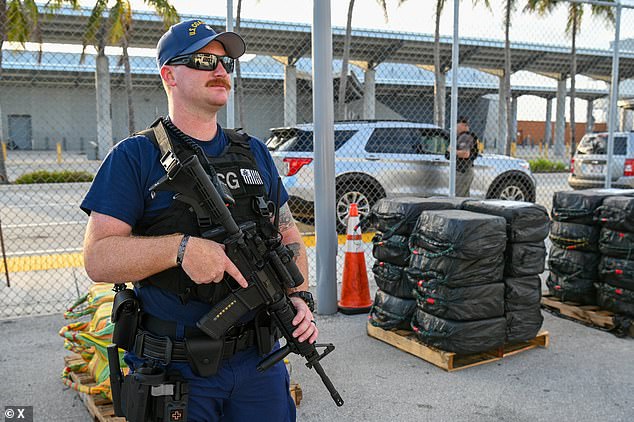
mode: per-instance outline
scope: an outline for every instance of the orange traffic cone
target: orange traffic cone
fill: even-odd
[[[347,230],[347,237],[341,296],[338,306],[340,312],[344,314],[359,314],[369,312],[372,305],[369,289],[364,252],[362,248],[362,238],[359,226],[359,217],[357,204],[353,203],[350,207]]]

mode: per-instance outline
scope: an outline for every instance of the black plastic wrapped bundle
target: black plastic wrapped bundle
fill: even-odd
[[[599,266],[599,278],[602,282],[607,283],[613,286],[624,288],[630,290],[634,290],[634,261],[606,256],[602,256]]]
[[[417,254],[418,250],[414,250],[410,262],[410,266],[404,270],[415,285],[421,280],[429,280],[434,279],[439,283],[449,287],[459,287],[468,286],[498,282],[503,279],[504,263],[504,257],[502,254],[495,256],[485,256],[480,259],[468,260],[464,260],[453,258],[447,256],[433,257]]]
[[[510,312],[528,308],[536,305],[539,306],[541,299],[541,279],[539,275],[530,275],[532,276],[519,277],[515,278],[507,277],[504,280],[505,287],[504,306],[506,312]]]
[[[551,241],[558,246],[572,250],[587,251],[598,251],[598,241],[600,232],[600,228],[597,224],[592,226],[582,224],[559,222],[556,221],[552,224],[550,236]]]
[[[506,319],[502,317],[473,321],[456,321],[440,318],[425,312],[418,308],[412,321],[412,327],[418,339],[427,344],[443,350],[463,354],[469,354],[483,352],[503,346],[506,336]]]
[[[597,297],[598,303],[601,308],[606,309],[615,313],[629,316],[630,317],[634,317],[634,291],[605,284],[597,283],[596,287],[597,291]]]
[[[634,233],[616,231],[605,228],[603,228],[600,233],[599,244],[599,249],[602,254],[609,256],[627,259],[634,259]]]
[[[548,235],[550,227],[550,220],[546,208],[540,205],[528,202],[497,200],[484,200],[480,201],[469,201],[464,203],[463,208],[465,210],[504,217],[507,222],[507,242],[536,242],[544,240]]]
[[[540,304],[537,304],[527,308],[506,313],[505,316],[506,320],[507,332],[506,343],[512,343],[521,342],[530,340],[536,337],[542,325],[543,321]]]
[[[503,253],[506,245],[506,220],[501,217],[459,210],[447,210],[445,211],[426,211],[422,212],[410,237],[410,246],[424,249],[423,253],[430,257],[439,256],[446,256],[465,260],[478,259],[489,256],[494,256]]]
[[[615,230],[621,231],[634,232],[634,197],[622,196],[614,196],[605,199],[602,206],[598,208],[597,213],[598,221],[605,227]]]
[[[549,269],[563,275],[581,276],[595,280],[598,276],[597,270],[601,256],[598,253],[564,249],[552,245],[548,259],[548,263]]]
[[[410,322],[416,307],[416,300],[412,299],[406,299],[395,297],[378,289],[369,315],[369,322],[374,326],[386,329],[411,329]]]
[[[428,313],[442,318],[459,321],[471,321],[498,317],[504,315],[504,283],[493,283],[466,287],[450,288],[437,283],[420,283],[415,289],[418,308]]]
[[[428,198],[412,197],[399,197],[397,198],[384,198],[378,201],[373,207],[370,219],[371,223],[380,231],[385,233],[409,236],[412,231],[421,212],[425,210],[440,210],[459,209],[468,198],[459,198],[437,197]]]
[[[505,276],[516,277],[538,274],[542,273],[545,268],[546,248],[543,240],[536,242],[508,243],[505,255]]]
[[[389,294],[400,298],[411,299],[415,298],[413,291],[415,287],[415,282],[411,283],[404,271],[404,268],[393,264],[379,261],[375,261],[372,270],[377,285],[380,289]]]
[[[569,301],[581,304],[588,305],[596,303],[596,292],[594,284],[596,280],[575,276],[563,275],[551,270],[546,283],[551,294],[563,301]]]
[[[623,195],[634,195],[634,190],[614,189],[587,189],[589,190],[566,191],[554,192],[553,199],[552,218],[557,221],[584,224],[593,224],[595,217],[595,212],[602,204],[605,198],[612,196]]]
[[[377,233],[373,239],[373,257],[380,261],[386,262],[403,267],[408,265],[410,256],[410,252],[408,242],[408,237],[399,235],[394,235],[388,237],[381,233]]]

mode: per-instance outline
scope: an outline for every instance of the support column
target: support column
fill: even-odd
[[[2,150],[0,148],[0,184],[4,184],[8,183],[8,179],[4,157]],[[0,105],[0,144],[5,141],[4,133],[3,128],[3,123],[4,119],[2,111],[1,104]]]
[[[364,90],[363,113],[363,119],[375,119],[375,105],[376,101],[375,78],[376,71],[372,68],[369,68],[364,71]]]
[[[100,161],[106,156],[113,144],[111,106],[111,99],[110,78],[108,57],[103,54],[98,54],[96,58],[96,74],[95,78],[96,98],[97,126],[97,137],[98,151],[97,157]]]
[[[623,107],[620,107],[618,113],[619,119],[617,127],[618,127],[620,132],[625,130],[627,115],[627,109]]]
[[[587,105],[586,126],[586,133],[591,133],[594,129],[594,124],[593,111],[594,101],[589,99],[588,101],[587,99]]]
[[[557,103],[555,127],[554,148],[554,153],[556,158],[565,158],[565,110],[566,88],[566,79],[562,80],[558,80],[557,93]]]
[[[297,96],[296,73],[296,67],[293,65],[285,65],[284,70],[284,126],[295,126],[297,122]]]
[[[547,98],[546,114],[545,123],[545,133],[543,141],[545,145],[552,146],[552,103],[553,98]]]
[[[498,106],[498,133],[496,143],[498,154],[503,155],[505,154],[505,150],[507,134],[507,122],[505,102],[504,93],[504,78],[502,75],[499,79]]]
[[[511,138],[513,142],[517,142],[517,101],[518,97],[511,97],[511,115],[513,122],[513,126],[511,129]]]

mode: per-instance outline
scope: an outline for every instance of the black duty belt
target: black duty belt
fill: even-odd
[[[185,339],[176,341],[176,323],[171,321],[165,321],[145,314],[142,319],[142,327],[137,330],[133,352],[140,357],[153,359],[166,364],[173,362],[188,362],[186,343],[188,338],[206,337],[204,333],[196,327],[185,327]],[[224,337],[224,344],[222,348],[222,359],[227,359],[239,352],[247,349],[257,344],[255,328],[252,323],[230,329]]]

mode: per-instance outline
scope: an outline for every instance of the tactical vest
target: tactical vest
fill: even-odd
[[[231,214],[238,224],[249,221],[255,221],[258,230],[266,238],[273,236],[276,231],[271,221],[273,206],[269,201],[266,189],[250,146],[249,135],[233,130],[224,130],[228,140],[227,148],[217,157],[206,156],[210,163],[216,171],[220,180],[225,182],[236,203],[231,209]],[[140,280],[136,285],[141,288],[146,285],[152,285],[166,290],[179,296],[180,300],[184,303],[191,299],[212,304],[217,302],[229,294],[229,287],[226,282],[219,283],[197,284],[192,281],[181,267],[174,267]],[[186,203],[174,199],[171,205],[157,216],[149,217],[144,216],[133,229],[133,234],[140,236],[159,236],[177,233],[187,234],[201,238],[201,233],[194,210]],[[153,131],[153,127],[162,121],[158,118],[150,128],[137,133],[150,139],[163,156],[169,147],[182,163],[196,153],[174,134],[167,130],[169,145],[158,141]],[[225,274],[225,280],[234,287],[239,286],[232,278]],[[220,243],[225,239],[223,234],[210,239]]]

